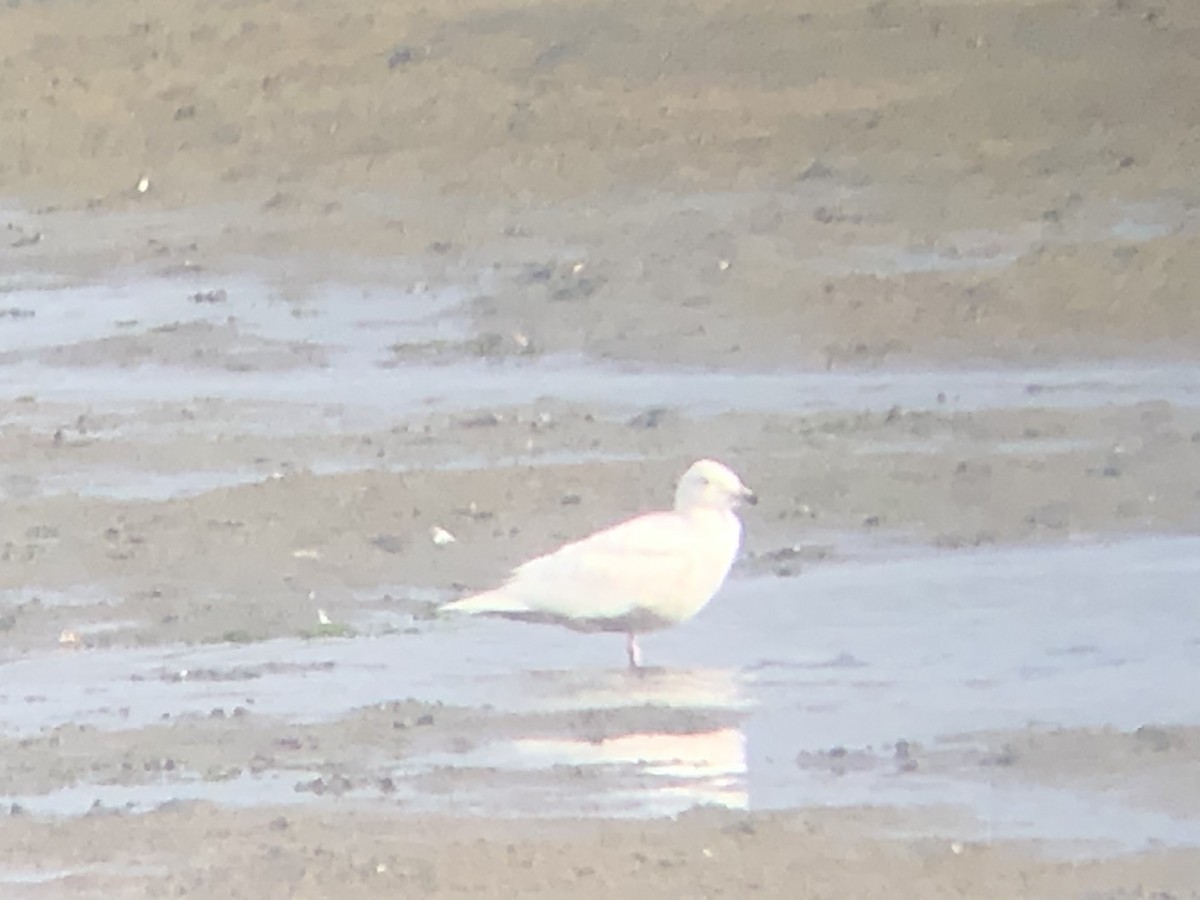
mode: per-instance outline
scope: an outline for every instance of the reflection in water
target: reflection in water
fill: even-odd
[[[527,815],[668,813],[702,802],[762,809],[824,805],[958,806],[979,817],[992,835],[1104,839],[1138,847],[1150,840],[1200,844],[1200,819],[1138,812],[1135,795],[1052,790],[1021,782],[1018,765],[1003,782],[988,768],[924,769],[920,749],[944,745],[946,736],[1025,729],[1032,720],[1061,728],[1195,725],[1200,719],[1195,673],[1200,662],[1200,538],[1177,537],[908,556],[813,568],[803,579],[739,578],[698,618],[654,638],[654,659],[680,665],[638,673],[612,667],[611,644],[566,632],[500,621],[456,622],[414,620],[412,633],[318,641],[279,640],[247,645],[95,649],[0,659],[0,732],[19,737],[69,723],[123,731],[239,705],[253,706],[255,717],[289,723],[349,721],[372,707],[406,699],[463,711],[409,756],[379,762],[395,784],[386,798],[368,784],[351,787],[367,800],[429,810]],[[185,781],[183,773],[164,781],[157,796],[206,796],[225,802],[223,785]],[[271,797],[270,772],[247,778],[239,797]],[[113,786],[111,801],[137,796],[142,787]],[[294,770],[278,787],[293,799]]]
[[[612,766],[623,765],[640,767],[650,779],[636,805],[647,811],[675,811],[699,805],[716,805],[740,809],[748,808],[747,768],[744,736],[739,729],[726,728],[714,731],[681,734],[635,733],[593,742],[574,740],[529,739],[516,741],[513,746],[520,754],[539,766],[560,765]]]
[[[527,681],[533,708],[548,710],[606,710],[604,721],[590,722],[561,734],[535,734],[485,746],[481,761],[457,761],[458,766],[486,766],[544,770],[565,766],[586,768],[590,777],[602,779],[610,794],[606,811],[611,815],[668,815],[704,804],[744,810],[750,805],[743,720],[749,705],[739,673],[728,668],[692,668],[688,670],[651,669],[638,672],[594,670],[529,673]],[[601,791],[581,792],[572,784],[541,814],[572,815],[594,805]]]
[[[431,754],[404,761],[392,774],[415,789],[406,806],[445,812],[445,778],[454,785],[453,811],[487,815],[550,816],[604,815],[637,817],[671,815],[699,806],[711,805],[734,809],[749,808],[745,738],[740,729],[730,728],[669,734],[648,729],[591,740],[573,736],[520,738],[492,743],[465,754]]]
[[[705,668],[675,669],[652,667],[634,671],[621,667],[612,669],[569,669],[513,673],[514,688],[523,694],[530,708],[542,710],[593,709],[648,706],[672,707],[686,709],[735,710],[748,708],[750,701],[743,690],[741,673],[731,668]]]
[[[554,715],[531,717],[527,734],[490,742],[465,754],[434,754],[404,762],[399,773],[407,777],[452,765],[457,771],[496,770],[538,776],[521,780],[524,789],[502,789],[493,800],[487,795],[496,789],[494,778],[489,791],[476,792],[470,803],[475,812],[565,815],[600,813],[611,815],[666,815],[704,804],[745,810],[749,804],[746,740],[741,726],[750,702],[741,689],[741,675],[733,669],[649,669],[636,672],[618,669],[541,671],[514,675],[534,711],[545,713],[583,713],[556,724]],[[586,778],[589,789],[581,792],[577,776],[563,782],[556,776],[566,767]]]

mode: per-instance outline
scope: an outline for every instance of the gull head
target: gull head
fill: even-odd
[[[756,496],[730,468],[709,458],[694,462],[677,484],[674,508],[682,512],[701,509],[728,511],[735,509],[742,501],[752,504],[757,502]]]

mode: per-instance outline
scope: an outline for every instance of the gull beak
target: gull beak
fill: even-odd
[[[758,498],[754,491],[747,487],[743,486],[741,496],[743,501],[749,505],[756,505],[758,502]]]

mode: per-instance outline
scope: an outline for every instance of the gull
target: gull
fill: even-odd
[[[635,668],[642,666],[638,635],[683,623],[703,609],[723,585],[741,545],[742,525],[735,512],[740,502],[756,503],[756,496],[730,468],[709,458],[694,462],[678,482],[673,509],[646,513],[592,534],[517,566],[502,586],[442,605],[441,611],[489,615],[531,622],[557,624],[580,632],[624,632],[629,666]]]

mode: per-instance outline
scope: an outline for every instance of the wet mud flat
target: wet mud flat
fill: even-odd
[[[970,844],[862,837],[860,827],[897,824],[887,813],[844,814],[826,811],[751,817],[713,811],[692,812],[670,822],[550,822],[517,828],[499,821],[424,819],[418,829],[410,821],[342,808],[311,815],[292,810],[235,812],[203,805],[182,804],[141,817],[93,816],[70,824],[31,822],[14,845],[12,829],[3,832],[7,860],[38,859],[32,869],[10,868],[5,890],[11,896],[147,896],[322,897],[334,892],[366,897],[414,893],[437,897],[506,895],[604,897],[615,892],[635,896],[702,889],[736,895],[756,891],[770,897],[822,892],[831,884],[865,898],[895,896],[897,884],[948,885],[965,896],[1005,899],[1033,889],[1041,896],[1138,897],[1148,883],[1167,896],[1192,897],[1197,860],[1194,852],[1165,850],[1128,858],[1074,861],[1046,860],[1026,845]],[[143,848],[142,862],[125,862],[128,847]],[[62,869],[44,867],[50,859],[63,859]]]
[[[219,372],[201,392],[208,370],[171,358],[132,391],[115,359],[15,362],[28,379],[8,401],[6,492],[2,722],[5,890],[15,896],[324,896],[336,882],[365,897],[417,890],[437,896],[684,891],[703,885],[790,895],[797,883],[883,897],[897,884],[954,886],[961,896],[1011,896],[1016,878],[1052,896],[1137,896],[1143,885],[1186,898],[1200,870],[1194,672],[1200,650],[1195,592],[1196,382],[1184,364],[838,373],[693,370],[518,358],[481,363],[505,395],[483,406],[470,393],[390,396],[386,337],[362,346],[344,338],[324,345],[327,398],[318,411],[291,382],[295,371]],[[440,620],[431,606],[497,577],[515,560],[652,503],[667,503],[685,446],[733,460],[765,499],[747,518],[747,551],[721,597],[692,624],[646,641],[650,671],[624,672],[619,641],[518,624]],[[618,376],[609,393],[580,376],[547,395],[543,366]],[[481,362],[441,360],[424,390],[435,391]],[[337,302],[311,304],[318,331],[341,335]],[[83,397],[57,374],[86,376],[108,389]],[[738,384],[758,379],[769,389],[735,409]],[[338,375],[350,370],[372,387],[347,397]],[[457,539],[435,543],[434,526]]]
[[[180,0],[147,10],[121,3],[17,4],[6,12],[0,51],[21,73],[0,96],[3,197],[0,295],[0,895],[17,897],[646,896],[1196,897],[1199,883],[1196,532],[1200,521],[1200,402],[1195,90],[1200,23],[1193,3],[811,3],[785,11],[760,4],[551,8],[495,0],[386,10],[259,1],[229,9]],[[746,551],[723,595],[692,624],[647,640],[648,672],[624,672],[619,641],[509,624],[438,619],[434,604],[493,581],[522,558],[669,498],[674,477],[699,454],[727,459],[764,499],[747,517]]]

